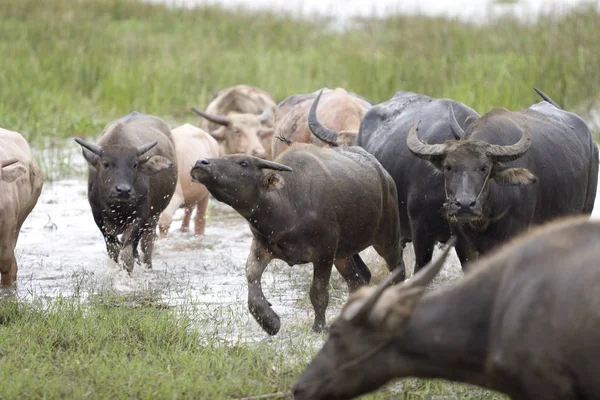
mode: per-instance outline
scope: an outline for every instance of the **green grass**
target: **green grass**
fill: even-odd
[[[312,91],[320,87],[346,87],[376,102],[386,101],[398,90],[410,90],[438,97],[451,97],[466,103],[482,113],[494,107],[522,108],[540,100],[531,88],[537,85],[567,109],[585,110],[600,93],[600,36],[599,13],[592,8],[577,9],[565,17],[544,17],[534,24],[523,24],[511,19],[501,19],[486,25],[468,24],[445,18],[413,17],[395,17],[380,21],[366,20],[345,32],[335,33],[321,21],[297,21],[288,16],[269,13],[227,12],[218,8],[204,8],[193,10],[169,10],[164,6],[143,4],[130,0],[5,0],[0,3],[0,53],[3,59],[0,74],[0,126],[20,131],[38,147],[55,146],[63,138],[77,135],[96,136],[107,121],[136,110],[162,116],[172,123],[197,120],[187,111],[190,105],[205,106],[215,90],[243,82],[263,88],[280,100],[291,94]]]
[[[148,297],[125,297],[104,294],[83,302],[75,298],[59,298],[43,304],[6,299],[0,301],[0,399],[53,399],[70,398],[109,399],[230,399],[278,393],[273,398],[290,399],[290,387],[317,349],[315,334],[303,330],[295,339],[278,337],[259,343],[225,342],[213,333],[204,333],[197,322],[201,308],[178,311]],[[364,399],[385,399],[402,395],[407,399],[428,399],[440,394],[448,398],[501,398],[483,390],[456,384],[411,379],[393,385]]]

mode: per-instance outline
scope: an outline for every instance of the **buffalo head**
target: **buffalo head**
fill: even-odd
[[[523,156],[530,148],[532,139],[529,126],[523,130],[519,141],[512,145],[494,145],[481,140],[463,139],[464,133],[457,123],[451,124],[454,135],[458,140],[450,140],[443,144],[425,144],[418,137],[419,120],[412,126],[407,139],[407,145],[411,152],[418,157],[428,161],[444,176],[445,182],[446,199],[445,208],[446,217],[452,222],[462,223],[480,221],[484,216],[484,207],[489,191],[489,182],[493,181],[500,185],[524,185],[534,183],[537,179],[528,169],[509,167],[504,163],[515,160]],[[450,109],[451,119],[455,121],[454,115]]]
[[[237,114],[233,113],[226,116],[209,114],[202,111],[194,107],[191,108],[197,114],[216,124],[222,125],[222,127],[210,133],[214,138],[220,142],[225,142],[225,146],[227,154],[245,154],[265,159],[268,158],[268,153],[261,141],[266,140],[273,135],[274,129],[266,125],[270,118],[270,111],[268,106],[266,106],[261,114],[241,113]]]
[[[243,155],[228,155],[217,158],[209,159],[201,159],[197,161],[191,171],[192,180],[204,184],[216,199],[230,205],[240,212],[246,208],[253,205],[261,194],[282,188],[285,184],[284,176],[274,171],[293,171],[288,166],[256,157]]]
[[[0,162],[0,180],[4,181],[9,183],[14,181],[24,174],[26,170],[22,165],[18,165],[13,168],[5,168],[5,167],[11,166],[19,161],[18,159],[15,158],[1,161]]]
[[[391,286],[401,269],[397,269],[376,287],[363,287],[352,295],[342,310],[340,317],[332,323],[327,341],[294,385],[294,395],[296,400],[311,399],[349,399],[376,389],[394,377],[410,375],[410,354],[406,354],[406,361],[394,350],[396,342],[405,332],[413,313],[426,287],[433,279],[442,267],[450,249],[455,244],[456,238],[452,237],[442,255],[421,270],[410,279],[396,285]]]
[[[102,192],[106,197],[107,204],[132,204],[140,196],[144,196],[148,190],[148,175],[152,175],[173,166],[172,162],[165,157],[157,155],[150,156],[144,155],[157,145],[156,141],[137,147],[107,148],[75,138],[76,142],[82,146],[83,156],[97,174],[96,183],[102,186]]]

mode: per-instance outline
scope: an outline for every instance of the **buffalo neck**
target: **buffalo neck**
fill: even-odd
[[[238,208],[238,211],[250,224],[255,230],[259,232],[265,237],[269,238],[275,233],[290,229],[297,212],[292,205],[280,191],[270,191],[259,195],[256,202],[251,205],[247,206],[242,210]]]
[[[485,372],[485,366],[488,355],[488,348],[492,310],[499,280],[487,271],[480,271],[476,276],[446,289],[424,295],[414,312],[404,333],[393,345],[395,354],[404,361],[394,363],[390,366],[398,377],[412,376],[426,378],[438,378],[474,384],[494,389],[492,383]]]

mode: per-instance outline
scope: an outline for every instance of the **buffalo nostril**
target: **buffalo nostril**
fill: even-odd
[[[472,208],[474,208],[476,204],[476,201],[473,201],[468,205]]]
[[[119,184],[121,185],[117,185],[115,189],[120,194],[129,194],[131,191],[131,186],[123,184]]]
[[[209,159],[201,159],[197,160],[196,164],[197,166],[204,165],[208,165],[211,163],[207,160]]]

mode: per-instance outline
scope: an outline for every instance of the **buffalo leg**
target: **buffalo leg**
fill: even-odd
[[[205,229],[206,217],[206,212],[208,207],[209,197],[208,194],[205,198],[197,203],[197,206],[195,218],[195,235],[199,236],[204,234]]]
[[[134,264],[134,260],[136,256],[137,248],[138,245],[145,226],[143,226],[141,221],[137,221],[130,226],[123,235],[123,246],[121,251],[119,255],[120,261],[126,270],[130,275],[133,270]]]
[[[13,254],[12,258],[7,258],[0,261],[0,286],[11,286],[15,283],[17,275],[17,264],[15,258]]]
[[[152,269],[152,256],[154,244],[156,227],[156,221],[152,220],[154,221],[149,222],[149,226],[145,227],[142,233],[140,243],[143,254],[143,262],[146,266],[147,269]]]
[[[404,281],[406,277],[405,267],[403,259],[403,247],[399,240],[393,243],[388,243],[384,246],[375,245],[373,246],[376,251],[386,262],[387,267],[390,272],[392,272],[399,268],[401,269],[400,275],[396,278],[394,283],[396,283]]]
[[[425,224],[421,221],[420,223],[414,220],[411,220],[412,240],[415,256],[415,262],[414,275],[429,262],[432,258],[434,247],[434,240],[430,238],[430,234],[427,232]]]
[[[248,306],[249,310],[255,319],[269,335],[274,335],[280,330],[280,320],[276,313],[271,309],[271,305],[266,299],[262,290],[261,282],[262,274],[273,257],[255,238],[252,243],[251,250],[246,263],[246,275],[248,286]]]
[[[351,293],[355,291],[360,287],[369,283],[361,273],[358,269],[359,268],[356,264],[352,257],[346,257],[348,258],[338,259],[334,261],[334,265],[340,274],[347,283],[349,292]]]
[[[194,207],[193,205],[186,205],[184,208],[184,214],[181,227],[181,231],[184,232],[188,232],[191,219],[191,217]]]
[[[95,221],[101,232],[104,238],[108,254],[115,263],[118,263],[119,254],[121,249],[122,245],[118,238],[118,236],[113,233],[106,226],[100,213],[98,212],[93,212],[93,216]],[[91,208],[94,210],[94,207]]]
[[[455,247],[455,250],[460,261],[463,272],[467,272],[466,271],[470,262],[477,260],[478,256],[478,252],[470,245],[469,245],[468,241],[463,238],[459,238],[459,239]]]
[[[329,300],[329,296],[328,287],[332,269],[332,260],[328,259],[321,259],[316,262],[313,262],[313,278],[310,290],[310,296],[311,302],[315,311],[315,318],[312,330],[315,332],[322,332],[326,327],[325,313]]]

